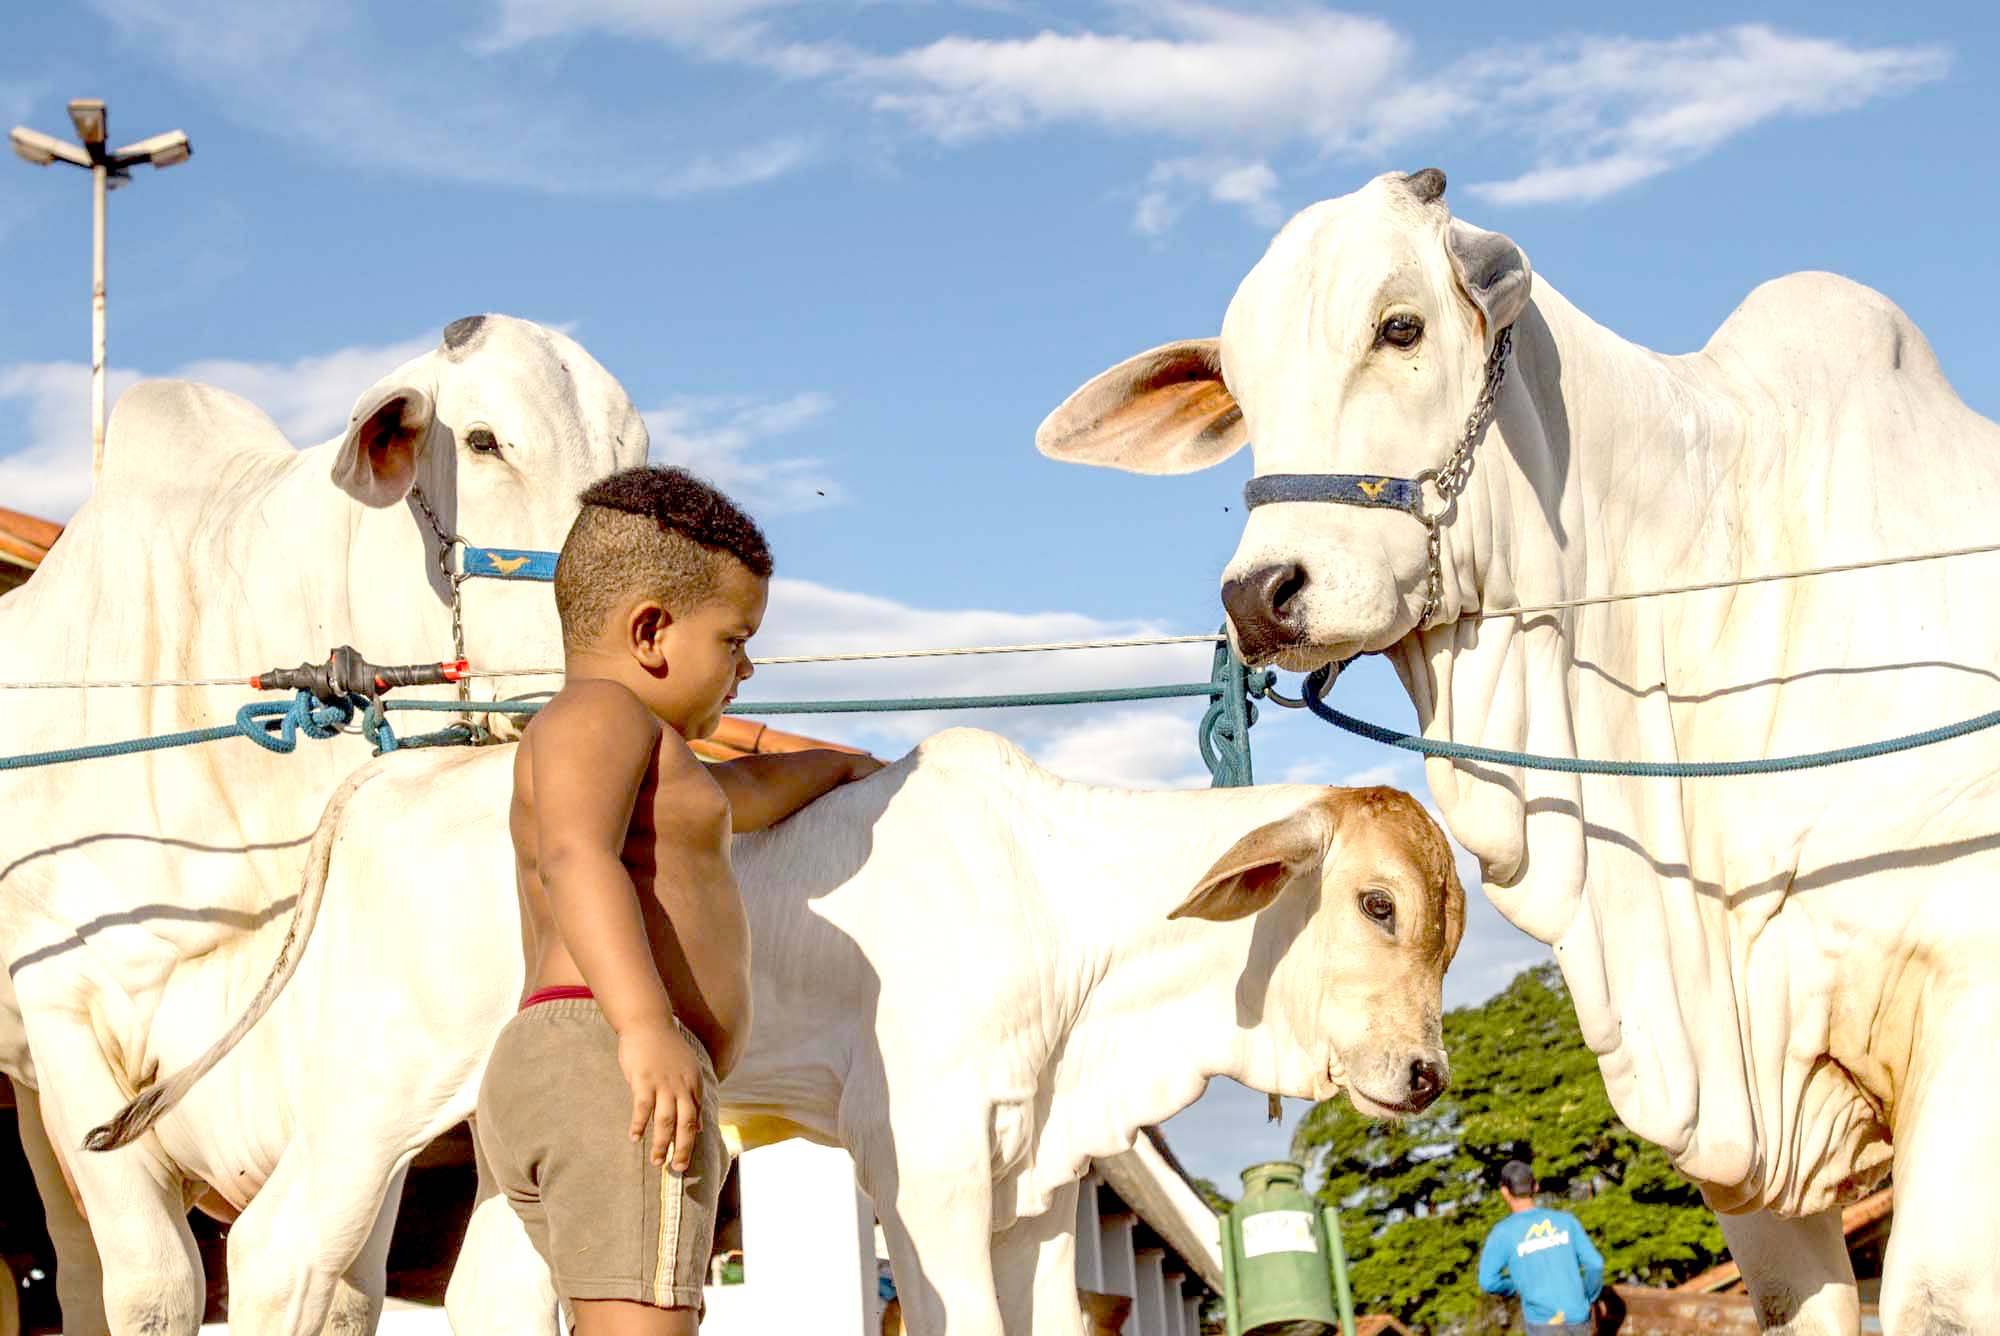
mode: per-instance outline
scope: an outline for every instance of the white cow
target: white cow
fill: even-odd
[[[1077,1181],[1092,1159],[1129,1151],[1139,1130],[1187,1106],[1218,1073],[1262,1090],[1321,1100],[1346,1088],[1359,1109],[1383,1115],[1424,1107],[1446,1082],[1439,1030],[1441,977],[1462,931],[1463,901],[1444,836],[1414,800],[1395,790],[1288,787],[1140,794],[1063,782],[991,734],[951,729],[869,780],[837,790],[769,833],[737,838],[733,856],[752,926],[754,1023],[745,1055],[722,1089],[724,1118],[752,1145],[796,1135],[847,1148],[883,1220],[912,1333],[1028,1331],[1080,1334],[1072,1249]],[[383,758],[333,801],[315,844],[295,940],[259,998],[297,972],[260,1025],[257,1003],[197,1062],[218,998],[248,996],[264,976],[269,950],[228,952],[179,972],[161,1000],[148,1065],[194,1073],[226,1051],[205,1081],[163,1083],[152,1134],[182,1163],[221,1178],[290,1138],[266,1187],[231,1232],[232,1275],[304,1262],[321,1281],[312,1296],[279,1313],[232,1298],[232,1331],[291,1335],[316,1330],[332,1280],[350,1264],[417,1150],[471,1112],[490,1041],[514,1010],[522,984],[521,932],[506,819],[512,758],[495,750]],[[503,1202],[504,1226],[473,1281],[453,1284],[454,1324],[469,1335],[545,1330],[545,1274]],[[287,1194],[282,1229],[258,1215],[275,1192]]]
[[[398,368],[360,396],[347,431],[323,445],[298,451],[248,402],[212,388],[175,381],[139,384],[117,402],[99,485],[29,583],[0,600],[0,677],[33,680],[240,678],[352,643],[378,663],[435,662],[452,656],[452,589],[439,570],[439,539],[415,502],[420,490],[444,527],[479,545],[546,549],[558,545],[590,480],[645,459],[647,430],[619,384],[570,338],[527,322],[492,315],[453,322],[439,347]],[[297,889],[307,843],[337,782],[369,755],[360,738],[335,738],[274,756],[244,740],[0,775],[0,1070],[36,1087],[48,1137],[61,1151],[108,1265],[102,1295],[111,1332],[193,1332],[203,1293],[184,1210],[194,1198],[224,1216],[245,1207],[267,1181],[285,1128],[274,1122],[225,1176],[192,1176],[157,1144],[111,1157],[78,1154],[81,1136],[150,1079],[156,1017],[169,982],[186,962],[268,953],[267,931]],[[0,714],[0,755],[225,722],[250,694],[241,687],[10,693]],[[483,666],[559,664],[559,632],[546,586],[475,579],[462,589],[466,652]],[[380,1303],[380,1249],[358,1263],[344,1306],[364,1314]],[[80,1238],[72,1205],[44,1173],[42,1189],[58,1238]],[[253,1305],[303,1282],[268,1276],[235,1287]],[[187,1017],[198,1033],[218,1027],[235,1001],[216,995],[208,1021]],[[478,684],[480,697],[547,684],[516,679]],[[72,1310],[68,1330],[87,1334],[106,1318]],[[24,1117],[32,1157],[49,1167],[49,1148]],[[66,1275],[92,1270],[74,1245],[63,1256]]]
[[[2000,431],[1960,403],[1919,331],[1883,296],[1829,274],[1798,274],[1757,288],[1699,353],[1662,357],[1604,331],[1540,282],[1511,241],[1452,219],[1430,169],[1308,208],[1283,229],[1231,302],[1220,338],[1163,346],[1099,375],[1048,417],[1037,443],[1055,457],[1152,473],[1207,467],[1253,439],[1256,475],[1349,473],[1376,489],[1445,464],[1479,395],[1496,333],[1511,325],[1513,349],[1492,422],[1440,531],[1436,615],[1418,625],[1431,585],[1425,526],[1396,510],[1277,501],[1254,510],[1223,580],[1232,621],[1246,655],[1301,670],[1371,651],[1389,655],[1429,737],[1546,754],[1638,760],[1726,759],[1813,751],[1976,715],[1995,707],[2000,624],[1983,614],[1997,562],[1972,558],[1507,618],[1505,609],[1991,542]],[[2000,1142],[1991,1135],[1991,1038],[2000,1027],[2000,736],[1986,734],[1926,750],[1775,778],[1691,781],[1590,777],[1431,760],[1426,773],[1453,834],[1481,859],[1488,895],[1511,921],[1554,947],[1616,1109],[1629,1127],[1666,1147],[1717,1209],[1768,1327],[1852,1333],[1857,1301],[1836,1210],[1894,1171],[1897,1219],[1880,1302],[1889,1332],[2000,1330]]]

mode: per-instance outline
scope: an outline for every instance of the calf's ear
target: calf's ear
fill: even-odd
[[[410,385],[383,382],[366,391],[357,402],[333,466],[332,477],[337,486],[367,506],[379,508],[394,505],[407,495],[415,480],[417,460],[434,420],[434,406],[430,395]]]
[[[1080,387],[1042,422],[1036,433],[1037,450],[1051,458],[1145,474],[1180,474],[1210,467],[1234,453],[1248,441],[1241,411],[1222,378],[1218,338],[1165,344],[1118,364]]]
[[[1336,824],[1333,812],[1325,804],[1313,803],[1284,818],[1252,830],[1220,857],[1168,919],[1191,917],[1225,922],[1249,916],[1271,905],[1290,883],[1322,862],[1331,844]]]

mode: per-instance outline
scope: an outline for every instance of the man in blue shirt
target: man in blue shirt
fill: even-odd
[[[1591,1336],[1594,1330],[1592,1309],[1601,1291],[1605,1263],[1576,1219],[1567,1213],[1538,1207],[1534,1200],[1538,1185],[1529,1164],[1513,1159],[1501,1171],[1501,1195],[1512,1213],[1488,1234],[1480,1257],[1479,1282],[1482,1290],[1500,1296],[1519,1295],[1529,1334],[1559,1333],[1563,1336]]]

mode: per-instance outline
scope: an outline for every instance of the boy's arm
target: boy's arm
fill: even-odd
[[[882,768],[882,763],[869,756],[824,749],[748,756],[709,766],[709,772],[727,795],[731,804],[732,829],[738,833],[768,829],[842,783],[862,778]]]
[[[1497,1228],[1488,1234],[1481,1252],[1478,1278],[1479,1288],[1488,1293],[1503,1296],[1511,1296],[1517,1288],[1507,1274],[1506,1261],[1507,1246],[1501,1239],[1502,1231]]]
[[[1572,1218],[1572,1240],[1580,1265],[1581,1278],[1588,1302],[1595,1303],[1600,1296],[1605,1268],[1605,1261],[1579,1223]]]
[[[583,683],[549,704],[536,721],[530,760],[535,804],[538,873],[564,944],[619,1040],[619,1059],[635,1097],[630,1132],[635,1141],[652,1125],[652,1159],[663,1164],[671,1145],[675,1170],[688,1167],[699,1123],[700,1073],[692,1054],[674,1027],[671,1002],[652,956],[635,886],[621,858],[636,799],[659,737],[659,725],[632,693],[612,684]]]

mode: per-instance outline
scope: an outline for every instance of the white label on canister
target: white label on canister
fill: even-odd
[[[1305,1211],[1272,1211],[1249,1216],[1241,1221],[1242,1251],[1246,1258],[1280,1252],[1317,1252],[1312,1213]]]

